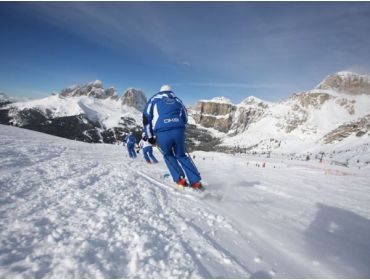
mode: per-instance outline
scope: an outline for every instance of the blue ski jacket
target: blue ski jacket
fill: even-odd
[[[134,135],[130,134],[132,135],[128,135],[126,139],[126,141],[127,145],[131,144],[135,144],[136,143],[136,139]]]
[[[164,92],[160,92],[151,97],[145,106],[143,112],[143,124],[145,133],[148,138],[152,138],[157,132],[165,131],[180,128],[184,128],[188,121],[187,112],[185,107],[180,99],[176,97],[172,91],[166,91]]]

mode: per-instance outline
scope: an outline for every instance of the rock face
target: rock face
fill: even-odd
[[[196,122],[201,125],[208,128],[213,128],[221,132],[229,133],[233,135],[244,131],[249,125],[251,123],[259,119],[263,114],[268,105],[261,100],[254,97],[249,97],[243,101],[238,105],[234,105],[228,100],[222,97],[217,97],[211,100],[202,100],[197,102],[194,115],[193,116]]]
[[[296,94],[293,94],[289,99],[292,101],[297,103],[296,105],[302,108],[306,109],[311,107],[312,108],[318,109],[326,102],[334,97],[329,94],[325,92],[307,91],[309,92],[304,92]]]
[[[146,97],[142,90],[138,89],[130,88],[126,90],[122,97],[122,105],[125,105],[133,107],[140,111],[142,111],[147,101]]]
[[[248,97],[235,107],[237,108],[233,118],[233,121],[229,133],[231,136],[246,131],[252,123],[259,121],[266,113],[269,107],[269,105],[263,101],[253,96]]]
[[[325,135],[323,139],[325,144],[337,142],[335,141],[341,141],[349,136],[354,134],[355,136],[360,137],[364,136],[365,135],[370,136],[370,115],[366,115],[358,120],[353,122],[341,125],[340,126],[329,133]]]
[[[96,80],[85,85],[77,86],[72,86],[62,90],[59,95],[61,97],[74,97],[83,96],[92,97],[100,99],[113,98],[118,98],[115,90],[113,87],[107,88],[109,89],[104,90],[102,82],[100,80]]]
[[[107,98],[118,99],[118,97],[116,91],[114,87],[110,87],[105,90],[105,95]]]
[[[370,95],[370,76],[366,75],[360,75],[355,73],[349,72],[340,72],[335,74],[327,76],[315,89],[332,90],[336,91],[353,95],[366,94]]]
[[[235,113],[234,121],[231,126],[230,131],[232,131],[231,135],[235,135],[239,133],[243,132],[248,129],[248,128],[252,123],[256,122],[264,116],[265,110],[261,109],[252,108],[244,107],[239,107],[237,110],[236,115]]]
[[[290,98],[282,104],[285,104],[286,108],[284,112],[282,112],[280,120],[277,124],[278,127],[282,129],[287,133],[289,133],[295,130],[299,127],[306,123],[309,119],[313,110],[320,110],[324,104],[330,100],[335,99],[335,97],[323,91],[315,90],[293,94]]]
[[[214,128],[219,131],[224,132],[228,132],[231,126],[234,113],[236,109],[236,106],[230,103],[226,99],[222,98],[217,98],[208,101],[206,100],[202,100],[197,102],[196,109],[194,117],[195,121],[205,127],[210,128]]]

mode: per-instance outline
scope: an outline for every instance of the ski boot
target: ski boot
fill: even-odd
[[[186,179],[181,177],[177,182],[177,185],[182,188],[187,187],[188,185],[186,181]]]
[[[202,190],[203,188],[203,187],[201,182],[195,182],[197,183],[193,183],[191,186],[192,188],[198,190]]]

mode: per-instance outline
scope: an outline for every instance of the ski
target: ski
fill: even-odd
[[[166,186],[171,187],[171,188],[181,192],[195,196],[200,198],[204,198],[205,197],[207,193],[206,189],[203,184],[202,188],[198,189],[193,188],[190,186],[189,185],[185,186],[179,185],[172,181],[170,174],[166,173],[162,175],[161,174],[160,178]]]

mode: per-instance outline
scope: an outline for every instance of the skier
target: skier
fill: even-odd
[[[145,134],[144,132],[142,135],[142,138],[139,143],[139,148],[143,150],[143,155],[145,159],[148,164],[154,163],[158,163],[158,161],[153,154],[153,150],[152,145],[153,144],[149,143],[148,139]]]
[[[163,85],[158,93],[151,97],[144,108],[143,115],[143,120],[144,130],[149,142],[154,145],[157,145],[163,156],[173,179],[178,185],[184,187],[188,185],[185,177],[185,173],[191,187],[198,189],[202,188],[200,173],[198,171],[192,160],[186,155],[185,148],[185,127],[187,123],[187,111],[181,100],[177,98],[169,85]]]
[[[136,158],[137,155],[136,154],[135,149],[136,139],[132,132],[131,131],[125,140],[127,147],[128,153],[130,158]]]

